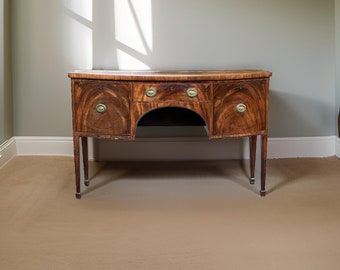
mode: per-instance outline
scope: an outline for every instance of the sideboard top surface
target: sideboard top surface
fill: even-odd
[[[166,71],[157,71],[153,70],[147,71],[134,71],[112,70],[82,70],[71,72],[67,75],[72,79],[92,79],[111,80],[134,81],[198,81],[207,80],[211,81],[226,80],[245,79],[268,78],[273,74],[269,71],[254,69],[243,69],[241,70],[192,70],[180,71],[176,70]]]

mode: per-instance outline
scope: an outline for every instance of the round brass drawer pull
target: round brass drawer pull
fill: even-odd
[[[147,89],[146,90],[145,92],[148,97],[153,97],[157,95],[157,90],[155,88],[151,87]]]
[[[97,104],[96,107],[96,111],[100,113],[105,113],[107,110],[107,108],[105,104]]]
[[[236,111],[240,113],[242,113],[246,111],[247,109],[246,105],[242,103],[238,104],[236,107]]]
[[[199,94],[198,93],[197,89],[193,88],[188,88],[187,91],[187,95],[190,97],[195,97]]]

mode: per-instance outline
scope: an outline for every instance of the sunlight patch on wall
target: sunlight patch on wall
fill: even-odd
[[[92,21],[92,1],[94,0],[64,0],[64,7],[68,9],[74,13],[77,14],[82,17],[89,21]]]
[[[118,64],[120,69],[150,69],[150,67],[140,59],[139,55],[146,56],[151,54],[153,45],[152,26],[152,4],[151,0],[115,0],[115,38],[118,42],[117,55]],[[120,42],[122,46],[118,46]]]
[[[119,49],[117,49],[116,52],[117,56],[117,60],[119,67],[119,69],[126,70],[132,69],[135,70],[147,70],[151,68],[141,61],[127,53]]]
[[[64,55],[67,60],[73,68],[78,69],[92,69],[93,61],[93,35],[92,22],[93,4],[93,0],[64,0],[64,12],[66,17],[63,21],[64,25],[63,26],[64,37],[63,40],[63,49]]]

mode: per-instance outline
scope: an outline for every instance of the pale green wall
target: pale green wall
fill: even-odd
[[[4,16],[4,5],[3,0],[0,0],[0,144],[5,140],[4,133],[5,128],[4,127],[4,116],[3,118],[4,112],[4,30],[3,26]]]
[[[142,1],[147,9],[148,20],[141,22],[138,7],[131,14],[135,15],[136,28],[147,35],[141,37],[124,23],[117,23],[114,10],[118,8],[112,0],[89,1],[85,0],[12,0],[12,39],[14,111],[14,127],[15,135],[52,136],[71,136],[71,116],[70,83],[66,73],[74,69],[99,68],[139,68],[137,64],[124,65],[121,54],[126,53],[150,68],[160,69],[262,68],[272,71],[270,106],[270,137],[326,136],[335,134],[335,75],[334,0],[257,0],[175,0],[123,1],[135,4]],[[141,47],[136,48],[124,39],[117,40],[119,29],[123,24],[124,31],[139,37]],[[89,13],[80,7],[92,4],[93,12]],[[129,13],[124,13],[123,19],[129,18]],[[147,34],[151,31],[152,35],[151,42]]]
[[[338,114],[340,111],[340,0],[335,0],[335,28],[336,54],[336,107]],[[340,134],[336,134],[339,136],[340,138]]]
[[[0,144],[9,139],[12,135],[12,94],[11,89],[10,66],[10,49],[9,20],[9,0],[0,0],[0,65]]]

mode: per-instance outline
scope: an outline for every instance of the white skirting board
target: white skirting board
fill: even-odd
[[[206,160],[247,158],[249,154],[247,139],[205,140],[200,140],[187,138],[183,141],[179,138],[175,138],[170,141],[153,139],[149,140],[123,141],[100,140],[90,141],[89,146],[89,158],[99,160],[143,161],[148,160]],[[268,143],[268,158],[326,157],[336,155],[340,158],[340,139],[335,136],[327,136],[323,137],[280,138],[269,138]],[[73,156],[73,144],[72,137],[19,137],[12,138],[0,146],[0,168],[15,156],[37,155],[44,156]],[[258,148],[260,151],[260,137],[258,140]]]
[[[338,158],[340,158],[340,138],[336,137],[335,138],[335,153]]]
[[[336,139],[339,139],[335,136],[325,136],[323,137],[309,137],[287,138],[270,138],[268,141],[268,158],[287,158],[310,157],[327,157],[336,155]]]
[[[0,145],[0,168],[3,166],[10,160],[15,156],[17,155],[15,139],[14,137]]]

